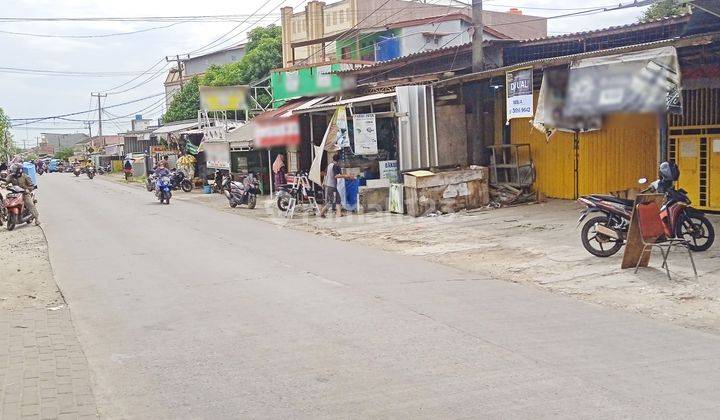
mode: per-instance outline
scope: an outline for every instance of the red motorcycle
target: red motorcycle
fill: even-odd
[[[608,257],[618,252],[625,243],[635,201],[604,195],[590,195],[581,197],[578,201],[586,206],[582,211],[578,226],[592,213],[596,216],[587,220],[581,229],[581,240],[586,250],[595,256]],[[668,171],[663,163],[660,173],[661,179],[654,182],[642,193],[665,193],[665,201],[661,208],[661,217],[667,238],[681,238],[687,240],[691,251],[704,251],[710,248],[714,242],[715,235],[713,225],[702,212],[692,207],[686,191],[682,189],[676,190],[673,186],[679,175],[676,169]],[[640,183],[644,184],[648,181],[641,178]]]
[[[6,209],[7,218],[6,225],[8,231],[12,231],[17,225],[24,223],[31,223],[34,219],[34,217],[26,207],[24,203],[24,194],[32,194],[32,192],[27,192],[22,188],[18,186],[11,186],[7,188],[10,191],[5,198],[3,207]]]

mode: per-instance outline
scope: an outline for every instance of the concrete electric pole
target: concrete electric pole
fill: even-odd
[[[107,94],[96,92],[98,93],[91,93],[91,96],[96,97],[97,97],[98,103],[98,136],[102,136],[102,111],[101,98],[103,98],[107,96]]]
[[[483,22],[482,13],[483,9],[482,0],[472,0],[472,17],[474,29],[472,39],[472,72],[478,72],[483,70],[483,49],[482,45],[483,41]]]
[[[184,87],[183,86],[183,77],[182,62],[180,56],[181,55],[177,55],[173,58],[172,56],[166,56],[166,62],[176,61],[177,69],[178,69],[179,75],[180,88]],[[187,58],[189,58],[189,55],[187,55]]]

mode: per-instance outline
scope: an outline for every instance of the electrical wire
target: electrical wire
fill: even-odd
[[[149,16],[127,17],[0,17],[0,22],[100,22],[104,21],[119,22],[159,22],[194,21],[228,21],[243,18],[252,17],[253,14],[249,15],[245,14],[227,14],[223,15],[206,15],[184,16]]]
[[[223,34],[219,37],[209,43],[204,45],[201,47],[191,51],[187,53],[189,55],[208,50],[212,48],[220,43],[224,42],[223,39],[232,33],[246,23],[247,19],[255,15],[261,11],[268,3],[264,3],[244,20],[235,26],[229,31]],[[285,3],[286,0],[281,0],[277,7],[281,4]]]
[[[166,65],[158,70],[150,76],[141,82],[137,84],[124,89],[119,91],[104,91],[108,95],[115,95],[124,93],[145,85],[163,75],[163,73],[170,67],[168,62]]]
[[[144,74],[141,74],[121,84],[105,90],[100,92],[108,93],[106,92],[108,92],[116,90],[129,84],[143,76],[143,75],[148,73],[152,71],[158,64],[165,62],[165,58],[162,58],[157,61],[149,68],[142,73]],[[165,68],[166,68],[168,63],[166,63]]]
[[[0,67],[0,73],[14,73],[53,76],[84,77],[109,77],[142,75],[147,73],[143,71],[101,72],[89,72],[67,71],[50,70],[10,67]]]
[[[35,123],[42,121],[54,119],[61,119],[69,116],[73,116],[83,114],[89,112],[84,110],[75,112],[51,116],[43,117],[21,118],[12,118],[8,120],[13,121],[25,121],[24,123],[16,124],[12,124],[13,127],[22,126]],[[144,100],[155,98],[162,95],[165,95],[165,92],[156,94],[118,104],[107,106],[107,108],[113,108],[122,106],[143,101]],[[97,111],[97,109],[92,109],[91,111]]]

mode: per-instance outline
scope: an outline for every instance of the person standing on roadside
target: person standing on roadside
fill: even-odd
[[[342,174],[339,165],[339,154],[333,155],[331,163],[328,164],[324,180],[325,204],[320,212],[320,217],[324,217],[330,207],[337,216],[338,212],[336,207],[340,204],[340,216],[345,215],[341,205],[340,196],[337,187],[337,180],[341,178],[352,179],[352,177]]]
[[[272,166],[272,168],[274,175],[274,181],[276,190],[282,185],[286,184],[286,176],[285,176],[287,172],[284,161],[284,155],[278,154]]]

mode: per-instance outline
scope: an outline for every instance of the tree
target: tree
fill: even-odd
[[[681,14],[688,12],[688,5],[685,1],[675,0],[655,0],[651,6],[646,10],[640,20],[643,21],[654,20]]]
[[[188,83],[184,85],[180,91],[175,95],[162,119],[166,123],[170,122],[197,118],[197,112],[200,107],[199,84],[199,79],[196,75]]]
[[[274,24],[269,26],[255,28],[248,33],[248,41],[245,47],[245,54],[240,61],[226,64],[221,66],[214,65],[207,69],[202,78],[195,77],[174,96],[163,118],[164,123],[195,118],[200,107],[199,86],[221,86],[244,85],[262,79],[268,75],[271,69],[282,66],[282,51],[281,28]],[[268,103],[270,99],[264,98]]]
[[[16,155],[19,151],[13,144],[12,135],[10,132],[10,121],[2,108],[0,108],[0,162],[5,160],[9,156]]]
[[[54,157],[61,160],[66,161],[71,157],[74,155],[74,149],[70,147],[64,147],[55,153]]]
[[[244,56],[240,61],[220,66],[211,66],[206,72],[201,82],[202,85],[211,86],[225,86],[247,84],[266,77],[273,68],[282,67],[282,51],[281,28],[275,25],[256,28],[249,32]]]

